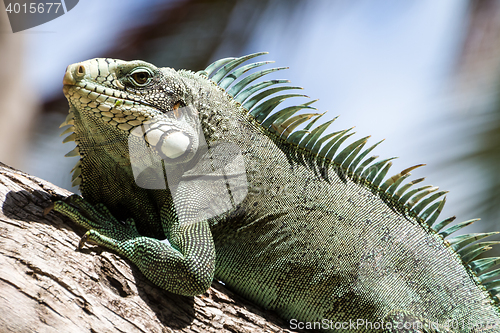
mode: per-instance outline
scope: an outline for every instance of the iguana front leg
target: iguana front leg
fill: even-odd
[[[54,210],[69,217],[82,226],[89,229],[83,237],[79,245],[83,247],[84,241],[89,240],[99,245],[113,250],[124,256],[133,262],[147,278],[160,287],[174,293],[189,296],[197,295],[206,291],[210,286],[214,275],[215,263],[215,251],[212,237],[207,221],[200,221],[195,223],[176,225],[170,231],[170,236],[168,240],[162,240],[141,236],[137,231],[134,220],[130,218],[123,222],[116,220],[104,205],[100,204],[93,206],[78,195],[71,195],[66,201],[58,201],[54,203]]]

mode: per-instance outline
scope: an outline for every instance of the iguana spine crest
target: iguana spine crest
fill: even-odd
[[[460,258],[478,284],[488,291],[496,306],[500,305],[500,300],[497,296],[500,291],[500,268],[484,274],[485,271],[500,263],[500,257],[473,260],[478,256],[500,242],[494,241],[469,244],[499,232],[465,234],[451,238],[447,237],[480,219],[473,219],[445,228],[449,224],[455,220],[454,216],[435,224],[446,202],[445,194],[449,191],[438,191],[439,187],[428,185],[409,190],[412,186],[422,182],[424,177],[402,184],[410,175],[411,171],[426,164],[412,166],[390,177],[386,178],[394,157],[374,162],[379,156],[366,157],[382,140],[362,151],[369,137],[362,138],[350,144],[339,152],[340,147],[353,133],[348,133],[352,128],[335,132],[322,136],[323,133],[338,117],[313,128],[314,123],[325,114],[309,113],[294,115],[301,110],[318,110],[311,106],[316,100],[274,111],[281,102],[292,97],[308,97],[301,94],[288,94],[272,96],[280,91],[303,88],[292,86],[269,87],[278,84],[289,83],[289,80],[269,80],[250,85],[255,80],[267,74],[286,69],[287,67],[267,69],[252,73],[231,86],[237,79],[250,70],[271,63],[270,61],[252,63],[238,68],[243,62],[268,53],[260,52],[237,58],[225,58],[214,62],[198,74],[207,77],[224,90],[247,110],[250,117],[262,126],[276,141],[297,146],[302,152],[302,156],[295,156],[295,160],[305,162],[315,171],[328,180],[328,169],[333,165],[336,172],[342,177],[347,177],[356,182],[363,182],[383,199],[390,208],[416,219],[423,228],[440,236]],[[304,129],[296,130],[297,126],[309,121]],[[487,283],[483,282],[495,278],[493,282]]]

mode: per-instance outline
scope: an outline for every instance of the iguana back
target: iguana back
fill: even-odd
[[[99,205],[104,204],[114,216],[121,219],[134,218],[138,233],[116,226],[103,228],[71,210],[69,205],[62,203],[54,207],[93,231],[86,236],[129,257],[155,283],[171,291],[187,294],[203,292],[213,275],[232,289],[265,308],[274,310],[296,327],[354,331],[390,330],[394,322],[422,322],[428,326],[439,323],[438,332],[444,332],[448,323],[454,332],[497,332],[500,321],[497,294],[499,290],[498,271],[486,272],[500,261],[496,258],[473,260],[493,242],[473,243],[491,234],[472,234],[443,239],[472,221],[449,227],[454,218],[436,223],[445,202],[443,191],[431,186],[409,189],[423,179],[404,183],[414,166],[388,178],[390,159],[379,161],[367,156],[377,144],[365,149],[367,137],[341,147],[350,135],[348,130],[322,135],[333,121],[314,127],[318,113],[295,115],[298,110],[311,109],[311,102],[274,111],[281,101],[298,94],[273,95],[295,87],[273,86],[287,81],[273,80],[252,84],[253,80],[277,69],[266,70],[243,76],[245,72],[266,63],[257,63],[237,67],[259,53],[245,57],[222,59],[199,73],[161,68],[142,62],[126,62],[108,59],[95,59],[68,67],[65,79],[65,93],[70,103],[70,114],[64,125],[72,125],[69,140],[77,141],[77,149],[69,154],[81,156],[73,174],[84,198],[105,216]],[[195,276],[194,280],[173,275],[187,262],[187,273]],[[172,264],[170,251],[185,258]],[[302,131],[295,128],[310,119],[309,123]],[[90,206],[77,202],[82,210],[93,210]]]

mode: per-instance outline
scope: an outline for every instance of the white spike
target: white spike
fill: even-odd
[[[78,145],[77,147],[76,147],[65,155],[65,157],[71,157],[80,156],[79,151]]]
[[[69,127],[60,134],[60,136],[62,136],[66,134],[73,133],[74,131],[74,126],[71,126]]]
[[[76,137],[76,135],[77,134],[73,133],[72,134],[66,137],[63,141],[63,143],[66,143],[71,141],[75,141]]]

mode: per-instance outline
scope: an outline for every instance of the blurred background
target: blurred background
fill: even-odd
[[[258,60],[276,60],[275,66],[290,66],[289,70],[280,72],[274,77],[290,79],[292,84],[304,87],[304,93],[319,101],[314,105],[322,112],[328,110],[322,121],[341,115],[330,127],[330,131],[356,126],[357,135],[350,141],[371,134],[371,143],[386,139],[373,153],[385,157],[399,156],[392,169],[392,175],[411,165],[426,163],[426,167],[412,171],[414,178],[427,177],[426,182],[450,191],[442,217],[457,215],[458,222],[481,216],[483,221],[467,228],[465,232],[500,230],[500,85],[500,0],[382,0],[378,1],[362,0],[267,0],[191,0],[179,1],[85,0],[61,17],[35,28],[12,34],[2,2],[0,17],[0,161],[71,190],[70,172],[77,159],[62,157],[74,147],[61,141],[59,125],[65,118],[68,108],[62,92],[62,78],[67,65],[94,57],[109,57],[127,60],[142,59],[161,67],[185,68],[197,71],[219,58],[265,51],[271,52]],[[306,102],[297,98],[288,104]]]

